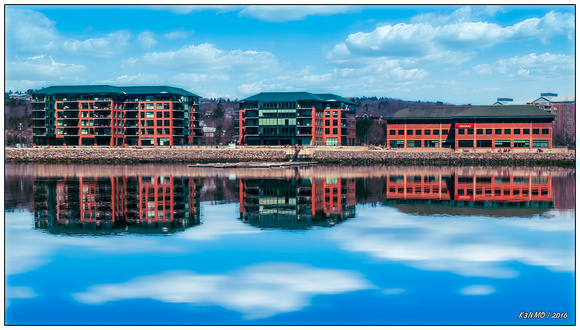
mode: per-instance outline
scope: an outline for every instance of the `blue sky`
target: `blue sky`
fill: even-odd
[[[165,85],[182,87],[204,97],[243,98],[262,91],[294,91],[331,92],[346,96],[383,96],[409,100],[440,101],[458,104],[488,104],[505,95],[523,101],[537,97],[542,91],[553,91],[562,96],[573,96],[575,89],[575,33],[574,6],[425,6],[421,5],[401,6],[186,6],[5,6],[5,90],[24,90],[64,84]]]

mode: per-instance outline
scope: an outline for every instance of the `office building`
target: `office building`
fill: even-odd
[[[94,146],[172,146],[197,144],[202,134],[199,125],[199,96],[179,88],[164,86],[144,86],[118,87],[106,85],[82,85],[78,86],[52,86],[32,92],[33,132],[33,145]]]
[[[315,94],[307,92],[264,92],[244,99],[240,102],[239,119],[239,143],[247,145],[301,145],[308,146],[312,145],[343,146],[350,146],[355,144],[355,104],[340,96],[333,94]]]
[[[442,148],[463,149],[519,149],[552,148],[552,121],[556,116],[531,105],[491,106],[445,106],[427,107],[399,110],[392,117],[387,119],[387,144],[393,148]]]

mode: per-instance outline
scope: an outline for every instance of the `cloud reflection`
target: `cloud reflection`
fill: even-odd
[[[415,217],[389,209],[360,208],[357,217],[357,221],[350,222],[329,232],[330,238],[337,241],[345,250],[368,253],[376,258],[398,261],[418,269],[452,272],[464,276],[476,276],[494,278],[509,278],[518,276],[518,272],[506,264],[512,260],[529,265],[546,267],[554,271],[572,272],[574,268],[574,220],[558,216],[549,220],[511,218],[498,220],[492,219],[453,217]]]
[[[276,314],[300,310],[309,305],[310,297],[323,294],[338,294],[374,288],[372,284],[353,271],[334,269],[321,269],[307,265],[292,263],[265,263],[250,266],[228,274],[218,275],[203,275],[188,271],[170,271],[155,275],[136,278],[124,283],[94,285],[85,292],[76,293],[72,296],[79,301],[88,304],[99,304],[107,302],[128,299],[153,299],[165,302],[210,304],[219,306],[242,313],[246,319],[266,318]]]

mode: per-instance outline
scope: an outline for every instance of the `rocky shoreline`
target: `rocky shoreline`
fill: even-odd
[[[226,148],[214,149],[205,147],[149,148],[125,148],[55,147],[47,147],[18,149],[10,148],[5,148],[5,163],[72,164],[110,164],[181,163],[185,164],[270,161],[288,161],[294,152],[293,148],[242,148],[230,149]],[[371,165],[375,164],[394,165],[466,166],[556,166],[571,167],[575,166],[575,153],[571,152],[563,153],[479,153],[447,152],[410,152],[386,150],[382,149],[375,150],[357,147],[336,149],[322,149],[313,148],[302,150],[298,156],[299,160],[316,162],[320,164],[355,165]]]

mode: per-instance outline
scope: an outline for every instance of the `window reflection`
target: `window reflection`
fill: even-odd
[[[36,228],[58,234],[83,235],[102,235],[131,233],[144,234],[167,234],[197,225],[199,221],[199,179],[178,177],[130,177],[126,176],[94,177],[36,177],[34,181],[34,216]]]

